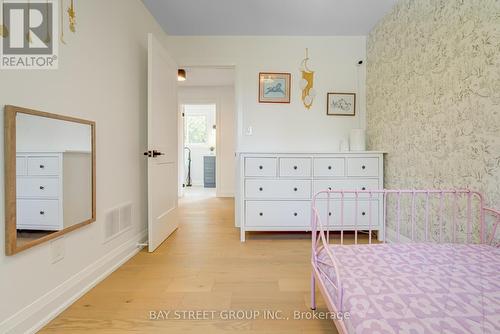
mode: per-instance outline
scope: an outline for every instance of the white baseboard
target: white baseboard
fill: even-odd
[[[79,272],[61,284],[15,314],[0,323],[0,333],[12,334],[25,333],[35,333],[48,323],[82,296],[141,250],[136,244],[143,243],[147,235],[147,231],[142,231],[123,244]]]

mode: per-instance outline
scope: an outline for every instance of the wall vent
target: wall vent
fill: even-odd
[[[106,214],[105,222],[104,227],[104,244],[122,233],[130,229],[133,225],[133,203],[126,203],[109,210]]]
[[[133,204],[129,203],[119,208],[120,231],[124,231],[132,226],[132,205]]]
[[[107,240],[113,237],[117,234],[118,234],[120,230],[119,215],[119,211],[115,209],[114,210],[110,210],[106,215],[104,233],[105,239]]]

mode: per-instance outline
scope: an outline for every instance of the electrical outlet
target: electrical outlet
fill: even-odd
[[[51,241],[50,245],[51,253],[51,257],[52,263],[56,263],[60,261],[64,258],[65,254],[65,248],[64,237],[62,237]]]

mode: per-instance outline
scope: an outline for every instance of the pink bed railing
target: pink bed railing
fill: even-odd
[[[388,243],[393,242],[476,243],[493,245],[497,228],[500,223],[500,211],[485,207],[484,198],[480,192],[465,190],[383,190],[326,190],[318,193],[313,197],[312,214],[312,262],[313,272],[311,280],[311,308],[316,309],[315,291],[316,279],[318,279],[328,308],[333,312],[342,311],[342,299],[343,295],[342,280],[336,259],[328,244],[345,244],[347,230],[354,236],[350,243],[359,244],[359,233],[368,233],[368,238],[362,238],[363,243],[374,243],[372,235],[375,230],[378,234],[378,242]],[[368,201],[368,225],[359,226],[357,211],[360,201]],[[354,201],[353,221],[346,221],[346,208],[345,203],[349,201]],[[332,201],[340,203],[339,218],[331,218],[329,213]],[[326,275],[318,264],[327,265],[335,270],[334,281]],[[318,201],[326,202],[326,221],[321,221]],[[337,291],[336,300],[323,290],[326,282]],[[374,214],[378,201],[383,201],[382,221]],[[319,259],[317,254],[324,250],[328,256],[328,263]],[[345,331],[344,322],[335,321],[340,332]],[[493,220],[489,231],[487,227],[487,216],[491,216]],[[334,236],[330,235],[332,230],[338,230]]]

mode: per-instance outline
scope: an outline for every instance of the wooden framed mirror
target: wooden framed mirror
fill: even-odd
[[[63,235],[95,221],[96,217],[96,177],[95,122],[8,105],[5,109],[4,121],[5,127],[5,201],[6,255],[12,255]]]

